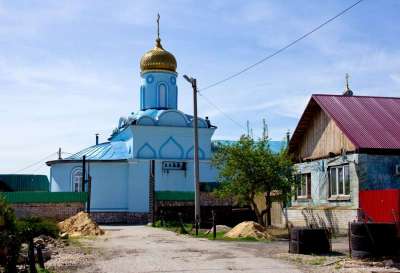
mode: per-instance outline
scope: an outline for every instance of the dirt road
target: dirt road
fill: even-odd
[[[302,271],[293,265],[280,260],[269,258],[267,253],[268,243],[246,242],[228,242],[191,238],[187,236],[177,235],[172,232],[145,226],[119,226],[117,227],[102,227],[107,230],[107,235],[94,241],[88,242],[95,252],[100,253],[98,258],[88,267],[79,269],[79,272],[94,273],[108,273],[115,272],[122,273],[135,272],[139,273],[158,272],[250,272],[298,273]]]

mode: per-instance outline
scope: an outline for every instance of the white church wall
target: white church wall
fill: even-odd
[[[72,191],[72,177],[71,179],[72,170],[78,167],[78,168],[82,166],[82,164],[80,163],[67,163],[63,164],[54,164],[51,166],[50,185],[50,191],[55,192],[67,192]]]
[[[125,162],[90,162],[90,174],[92,178],[91,210],[99,211],[112,211],[127,210],[128,204],[127,190],[128,168],[128,164]],[[50,180],[52,192],[68,192],[73,191],[72,180],[72,172],[77,168],[81,169],[83,165],[79,162],[74,163],[67,163],[53,164],[51,168],[51,175]]]
[[[149,210],[149,160],[134,160],[128,162],[128,186],[127,193],[129,197],[128,200],[128,211],[133,212],[148,212]]]
[[[94,211],[126,211],[128,207],[128,198],[127,194],[128,190],[128,162],[96,162],[94,163],[90,163],[90,172],[92,179],[91,209]]]
[[[194,191],[193,182],[193,167],[191,162],[186,162],[186,170],[162,170],[162,164],[163,160],[156,160],[155,177],[155,191]]]
[[[186,161],[186,170],[171,170],[167,171],[162,169],[162,160],[158,160],[156,163],[156,168],[155,170],[156,174],[155,178],[156,182],[155,189],[157,191],[194,191],[193,172],[193,161]],[[210,161],[201,161],[199,165],[200,182],[216,182],[217,174],[216,169],[212,167]]]
[[[133,155],[136,158],[151,158],[148,153],[155,154],[157,159],[179,159],[183,160],[192,157],[193,145],[193,129],[189,127],[173,127],[145,126],[132,126],[134,138]],[[201,150],[200,154],[204,157],[200,159],[211,159],[211,144],[210,140],[215,128],[199,128],[199,146]],[[142,154],[145,148],[146,154]]]
[[[203,182],[217,182],[217,179],[218,173],[216,168],[212,166],[211,161],[201,161],[199,165],[200,169],[200,181]]]

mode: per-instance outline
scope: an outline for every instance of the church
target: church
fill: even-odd
[[[140,110],[125,117],[120,118],[117,127],[113,131],[107,142],[98,144],[98,137],[95,145],[87,148],[67,158],[46,162],[50,167],[50,186],[52,192],[82,191],[83,160],[84,155],[86,160],[85,171],[91,175],[91,182],[90,211],[93,217],[99,222],[115,222],[142,223],[147,221],[154,198],[169,200],[193,200],[194,185],[193,178],[193,158],[194,154],[193,137],[193,116],[178,110],[177,62],[173,54],[164,49],[158,33],[154,48],[144,54],[140,62],[141,75],[140,98]],[[215,184],[217,173],[211,164],[212,150],[212,144],[211,139],[216,128],[207,117],[198,119],[200,172],[200,180],[203,185],[207,183]],[[150,162],[154,162],[154,188],[149,187]]]

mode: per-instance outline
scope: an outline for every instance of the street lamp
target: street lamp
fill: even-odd
[[[199,160],[198,149],[199,151],[198,144],[198,125],[197,102],[197,82],[195,78],[189,77],[187,75],[183,75],[184,79],[189,82],[192,86],[193,90],[193,117],[194,139],[194,177],[195,199],[195,217],[196,235],[197,237],[200,223],[200,198],[199,175]]]

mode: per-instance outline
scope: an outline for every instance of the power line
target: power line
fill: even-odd
[[[353,4],[332,17],[316,27],[285,46],[277,50],[271,54],[267,56],[253,64],[252,64],[237,72],[225,78],[207,86],[199,90],[199,91],[203,91],[214,87],[240,75],[244,73],[258,65],[266,61],[275,56],[299,42],[309,36],[323,27],[333,21],[347,12],[354,7],[359,4],[365,0],[359,0]]]
[[[240,127],[246,132],[247,129],[240,123],[239,122],[235,120],[226,113],[219,107],[209,99],[203,94],[199,92],[198,93],[199,95],[211,105],[227,118]]]
[[[39,167],[30,172],[33,174],[37,174],[39,170],[43,169],[43,168],[47,166],[44,164],[40,164],[42,165],[39,165]]]
[[[14,173],[18,173],[25,170],[30,168],[38,164],[43,163],[43,161],[52,156],[56,155],[58,153],[54,152],[41,159],[40,160],[28,165],[29,166],[27,166],[16,171],[14,171]]]

